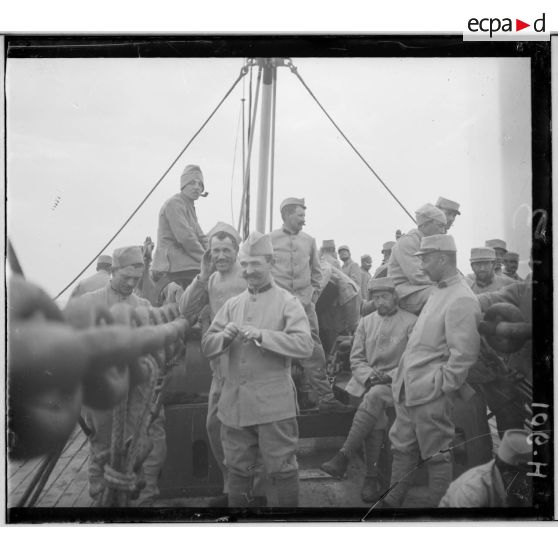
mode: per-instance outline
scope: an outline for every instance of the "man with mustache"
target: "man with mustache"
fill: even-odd
[[[272,269],[274,264],[273,247],[269,235],[252,232],[239,251],[240,264],[248,289],[224,303],[202,340],[202,348],[207,358],[211,359],[224,355],[220,362],[224,381],[218,407],[218,416],[222,424],[221,434],[229,480],[229,505],[233,507],[253,507],[254,503],[251,490],[259,451],[268,475],[277,488],[278,505],[282,507],[297,507],[299,495],[297,459],[298,427],[296,417],[296,396],[291,377],[291,358],[303,359],[311,356],[313,345],[308,320],[301,304],[297,298],[275,284],[272,279]]]
[[[152,269],[154,280],[159,287],[163,286],[170,282],[175,282],[183,288],[187,287],[200,270],[202,257],[208,246],[207,238],[199,224],[195,209],[195,201],[204,196],[204,182],[202,172],[198,165],[187,165],[180,178],[180,193],[174,195],[163,204],[159,214],[156,250],[154,254]]]
[[[314,346],[314,350],[310,359],[306,359],[301,362],[306,378],[317,395],[320,412],[343,412],[352,410],[335,398],[330,384],[326,376],[326,359],[319,335],[319,328],[315,305],[321,291],[322,271],[315,239],[301,230],[305,224],[305,199],[287,198],[281,203],[280,208],[283,224],[281,228],[271,232],[270,237],[274,252],[274,264],[272,270],[273,279],[277,284],[297,297],[302,304],[309,320]]]
[[[469,276],[467,279],[472,290],[476,294],[498,290],[514,282],[512,279],[502,274],[495,274],[496,258],[496,253],[492,248],[484,247],[471,248],[471,255],[470,260],[473,273],[473,277]]]

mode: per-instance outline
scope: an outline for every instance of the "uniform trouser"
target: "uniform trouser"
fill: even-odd
[[[399,307],[416,315],[419,315],[424,305],[436,287],[434,286],[426,286],[425,288],[405,296],[399,296]]]
[[[210,447],[221,471],[223,476],[223,493],[229,494],[228,471],[225,462],[225,457],[222,440],[221,433],[222,424],[218,417],[218,405],[223,386],[223,379],[214,373],[208,397],[208,405],[206,425]],[[255,495],[261,496],[265,496],[265,480],[260,463],[255,475],[253,491]]]
[[[263,424],[241,427],[234,427],[223,424],[221,431],[224,454],[229,476],[229,505],[233,507],[249,506],[253,499],[252,491],[253,479],[257,466],[258,454],[261,454],[265,470],[277,489],[279,506],[288,507],[296,507],[298,503],[298,466],[296,456],[298,440],[298,425],[295,417]]]
[[[334,398],[331,386],[326,375],[326,360],[324,351],[319,336],[319,328],[317,316],[314,303],[310,302],[303,305],[307,315],[310,325],[311,333],[314,345],[312,354],[309,358],[301,360],[301,364],[304,370],[306,378],[309,383],[316,393],[320,402]]]
[[[109,461],[112,426],[112,410],[106,411],[101,411],[86,409],[84,413],[85,422],[92,432],[89,437],[90,447],[89,472],[89,492],[96,504],[100,506],[104,488],[103,478],[104,470],[104,464]],[[166,458],[166,441],[164,412],[162,408],[146,432],[153,443],[153,448],[142,464],[143,473],[146,486],[141,492],[138,499],[130,501],[131,506],[144,506],[151,505],[159,493],[158,486],[159,475]],[[132,389],[128,402],[128,413],[125,430],[125,439],[129,438],[134,433],[145,402],[145,386],[136,387]]]
[[[386,496],[385,504],[397,507],[401,505],[412,480],[412,473],[416,468],[420,458],[427,461],[429,480],[429,498],[424,507],[436,507],[451,483],[453,470],[450,450],[440,454],[440,450],[448,450],[453,442],[455,429],[451,417],[453,406],[453,396],[444,394],[436,399],[425,404],[409,407],[400,403],[395,402],[396,418],[389,435],[392,446],[393,458],[391,484],[400,483]]]

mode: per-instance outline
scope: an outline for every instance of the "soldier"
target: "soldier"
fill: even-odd
[[[315,239],[302,231],[305,221],[305,210],[304,199],[288,198],[281,203],[280,208],[283,223],[282,228],[271,231],[270,236],[274,251],[274,262],[272,270],[273,280],[280,286],[296,296],[301,302],[309,320],[314,346],[312,357],[301,362],[306,378],[317,394],[319,407],[322,412],[341,412],[351,410],[335,398],[330,384],[326,376],[326,359],[319,335],[319,327],[315,308],[315,304],[320,294],[322,275]]]
[[[505,432],[495,458],[487,463],[468,470],[452,482],[438,507],[453,508],[528,507],[532,505],[532,483],[529,474],[533,472],[532,462],[533,456],[533,446],[529,439],[529,432],[521,429],[510,429]]]
[[[341,268],[343,272],[359,285],[360,285],[361,273],[358,264],[351,259],[351,255],[349,247],[345,245],[343,245],[338,248],[338,252],[339,258],[343,263],[342,268]]]
[[[228,299],[238,295],[246,289],[246,282],[242,275],[242,271],[237,260],[240,238],[237,232],[232,226],[219,221],[208,234],[210,249],[203,255],[200,273],[187,288],[180,302],[180,311],[188,319],[190,323],[194,323],[208,304],[209,306],[209,318],[211,322],[219,310]],[[223,475],[224,485],[224,494],[212,503],[217,507],[224,507],[228,505],[228,486],[227,469],[224,463],[224,453],[221,440],[221,423],[218,417],[218,404],[221,394],[224,380],[221,370],[221,358],[216,358],[209,361],[212,372],[212,380],[208,398],[208,406],[206,424],[210,446]]]
[[[398,308],[398,302],[394,282],[390,278],[371,279],[369,287],[370,295],[375,304],[377,311],[361,319],[357,328],[350,356],[352,376],[345,390],[357,397],[362,397],[362,401],[355,414],[351,428],[343,446],[333,458],[321,465],[322,470],[340,479],[345,475],[350,458],[357,453],[364,441],[366,472],[361,495],[364,502],[375,502],[378,498],[378,476],[377,465],[387,426],[386,407],[393,407],[393,399],[391,387],[391,378],[397,367],[417,318],[412,314]]]
[[[362,300],[368,300],[368,286],[369,282],[372,277],[369,271],[372,266],[372,257],[366,253],[365,255],[361,256],[361,265],[360,269],[361,275],[361,279],[360,283]]]
[[[451,200],[441,197],[439,197],[435,205],[443,211],[446,216],[447,223],[446,230],[447,231],[451,228],[454,222],[457,215],[461,215],[459,210],[460,204]]]
[[[338,259],[334,240],[332,239],[330,240],[323,240],[319,255],[321,261],[326,261],[333,266],[341,270],[341,266]]]
[[[473,271],[473,278],[467,277],[469,285],[475,294],[479,294],[483,292],[495,291],[514,282],[503,274],[495,275],[496,257],[495,251],[491,248],[483,247],[472,248],[470,260]]]
[[[485,245],[486,247],[493,248],[496,254],[496,259],[495,274],[502,274],[502,268],[503,258],[507,252],[506,241],[499,239],[486,240]]]
[[[436,284],[434,291],[426,303],[417,321],[393,379],[393,391],[396,413],[396,419],[390,432],[393,454],[392,475],[391,482],[394,487],[384,500],[384,507],[399,507],[403,502],[411,481],[411,472],[417,465],[419,457],[426,461],[429,478],[429,506],[436,507],[452,481],[452,468],[450,448],[455,434],[451,414],[456,396],[470,396],[473,390],[465,383],[469,369],[476,361],[479,353],[480,339],[477,328],[480,321],[480,305],[456,267],[456,248],[453,236],[439,234],[422,238],[419,253],[423,270]]]
[[[426,301],[435,288],[432,281],[422,268],[420,258],[416,255],[419,249],[422,238],[443,233],[445,232],[446,222],[445,214],[439,209],[430,204],[426,204],[416,211],[417,229],[410,230],[406,235],[402,236],[392,249],[391,257],[388,262],[388,277],[392,278],[396,285],[396,289],[400,302],[400,307],[406,310],[418,315]]]
[[[503,260],[504,268],[503,274],[507,276],[516,281],[524,281],[517,273],[518,266],[519,262],[519,254],[514,252],[507,252],[504,256]]]
[[[99,289],[105,286],[110,281],[112,261],[111,255],[100,255],[97,261],[96,273],[78,283],[78,284],[73,291],[70,298],[78,297],[88,292],[91,292]]]
[[[389,242],[384,243],[381,251],[383,258],[381,264],[374,273],[373,278],[375,279],[383,277],[387,277],[387,265],[391,255],[392,249],[396,242],[392,241],[387,241]]]
[[[144,263],[141,247],[136,245],[115,249],[112,258],[112,274],[109,282],[105,287],[85,294],[75,300],[74,304],[87,305],[92,307],[99,306],[110,308],[118,303],[124,303],[134,308],[151,306],[148,301],[137,296],[133,292],[142,276]],[[87,409],[84,415],[85,421],[91,432],[89,439],[91,450],[89,464],[89,477],[90,495],[100,505],[104,488],[103,479],[103,470],[111,443],[112,411],[102,411]],[[152,422],[148,430],[148,435],[153,443],[153,448],[143,463],[143,469],[146,485],[133,505],[142,506],[151,505],[159,492],[157,484],[160,472],[166,458],[166,443],[163,410]],[[126,429],[129,436],[134,430],[146,403],[146,384],[140,384],[131,388],[128,398],[128,411]]]
[[[202,348],[208,359],[226,355],[220,362],[224,381],[218,407],[218,416],[222,423],[222,440],[229,477],[229,504],[234,507],[253,506],[251,487],[259,449],[267,473],[276,486],[279,507],[296,507],[298,503],[298,467],[296,457],[298,438],[298,427],[296,419],[296,397],[291,378],[291,358],[305,359],[311,355],[313,344],[307,317],[299,299],[272,282],[273,248],[270,237],[253,231],[242,247],[238,256],[248,287],[243,293],[226,301],[217,314],[202,341]]]
[[[159,214],[157,241],[152,268],[155,281],[167,283],[173,281],[179,284],[182,288],[186,288],[193,279],[200,271],[203,254],[208,247],[207,238],[199,225],[195,209],[195,202],[200,196],[204,197],[204,183],[201,169],[196,165],[187,165],[180,179],[180,193],[174,195],[163,204]]]

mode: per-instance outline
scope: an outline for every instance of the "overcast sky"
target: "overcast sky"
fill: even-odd
[[[136,59],[21,59],[7,61],[8,230],[27,276],[55,296],[107,241],[162,174],[238,76],[242,59]],[[355,145],[410,212],[441,195],[461,203],[462,212],[451,231],[457,242],[460,269],[469,273],[469,250],[490,238],[503,238],[528,261],[528,233],[510,239],[509,218],[503,204],[510,191],[530,208],[531,166],[530,72],[529,59],[307,59],[294,59],[302,77]],[[305,197],[308,206],[306,231],[320,241],[332,238],[351,247],[355,261],[364,253],[372,254],[374,269],[380,262],[381,243],[394,239],[395,229],[408,230],[414,225],[353,152],[287,68],[278,68],[275,174],[275,200],[290,196]],[[186,163],[201,165],[210,196],[197,202],[198,217],[205,232],[219,219],[237,225],[241,193],[240,98],[249,96],[246,77],[108,251],[122,245],[141,244],[147,235],[156,240],[158,208],[179,189],[179,177]],[[257,147],[252,170],[254,189],[257,172]],[[275,227],[279,222],[278,202],[273,217]]]

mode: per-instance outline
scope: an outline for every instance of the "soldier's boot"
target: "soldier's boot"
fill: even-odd
[[[229,471],[229,488],[228,501],[229,507],[238,507],[240,508],[253,507],[254,503],[252,492],[252,486],[253,480],[251,475],[245,476],[239,475],[235,472]]]
[[[376,502],[380,495],[378,480],[378,463],[385,433],[384,430],[379,430],[373,429],[365,439],[365,456],[366,474],[361,493],[361,498],[364,502],[371,503]]]
[[[279,507],[292,508],[298,507],[299,503],[299,484],[298,471],[292,471],[285,473],[275,473],[272,478],[276,488]]]
[[[343,478],[346,473],[349,461],[347,457],[339,450],[332,459],[321,464],[320,468],[325,472],[330,475],[336,478]]]
[[[428,486],[429,492],[429,497],[428,502],[424,503],[429,507],[436,508],[449,487],[453,477],[453,466],[451,460],[451,456],[448,460],[449,454],[443,456],[445,460],[432,460],[427,463],[429,482]]]
[[[391,489],[383,500],[381,508],[399,508],[403,503],[406,495],[411,485],[413,478],[412,472],[415,470],[418,462],[418,456],[414,453],[404,453],[394,450],[393,455],[391,481]]]

